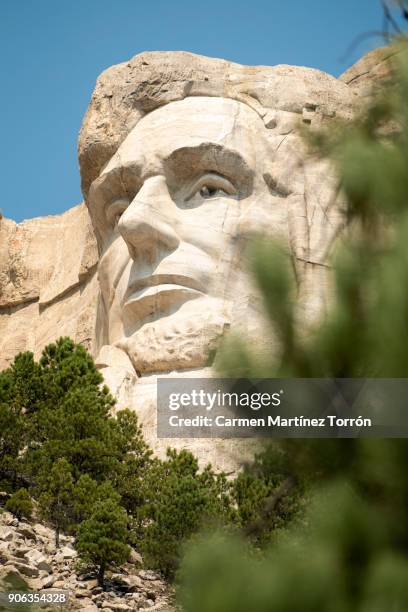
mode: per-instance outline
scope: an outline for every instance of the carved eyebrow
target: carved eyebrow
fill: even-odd
[[[107,205],[118,198],[129,198],[131,201],[140,186],[140,166],[132,162],[124,165],[116,165],[106,172],[104,172],[94,180],[89,189],[88,200],[89,205],[92,215],[100,219],[104,220],[104,210]]]
[[[193,176],[202,170],[215,172],[228,177],[234,178],[242,184],[252,185],[254,172],[242,155],[235,150],[226,147],[218,143],[207,142],[191,147],[182,147],[175,150],[170,153],[163,162],[164,167],[167,176],[177,182],[178,179]]]
[[[140,165],[133,162],[124,164],[116,165],[106,172],[102,172],[100,176],[95,179],[91,186],[93,192],[97,192],[105,190],[110,191],[122,191],[124,196],[127,191],[131,192],[134,188],[136,183],[140,181]]]
[[[107,225],[106,210],[108,205],[119,198],[126,198],[133,199],[132,192],[136,193],[140,182],[140,166],[133,163],[123,165],[116,165],[106,172],[104,172],[92,182],[88,194],[87,202],[89,211],[95,227],[99,242],[103,241],[104,232],[107,231]]]

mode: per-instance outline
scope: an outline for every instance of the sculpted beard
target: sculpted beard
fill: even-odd
[[[204,303],[199,310],[195,309],[187,317],[185,312],[176,313],[144,325],[130,337],[121,340],[115,344],[127,353],[136,371],[140,373],[149,373],[172,370],[200,368],[209,365],[209,360],[216,350],[219,342],[230,324],[230,318],[220,304],[210,304]]]

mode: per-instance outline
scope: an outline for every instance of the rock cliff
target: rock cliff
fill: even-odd
[[[60,215],[36,218],[18,223],[4,218],[0,219],[0,368],[6,367],[18,352],[30,350],[38,355],[42,347],[61,335],[67,335],[91,349],[95,325],[97,290],[95,275],[98,258],[96,243],[86,206],[81,204]]]

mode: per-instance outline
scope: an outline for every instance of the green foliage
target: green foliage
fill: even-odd
[[[144,502],[144,480],[151,463],[152,453],[145,441],[135,413],[128,410],[122,410],[117,413],[115,424],[115,443],[120,452],[120,460],[115,471],[111,476],[111,480],[120,496],[122,504],[131,517],[135,515],[140,507]]]
[[[115,403],[106,386],[102,386],[103,379],[86,350],[67,338],[62,338],[55,343],[44,348],[40,363],[41,388],[42,400],[30,421],[30,443],[26,456],[26,466],[29,472],[49,472],[54,462],[60,458],[65,458],[71,464],[74,478],[78,478],[82,473],[87,473],[97,480],[101,478],[101,474],[111,474],[115,472],[120,457],[115,444],[116,424],[114,419],[109,418],[109,411]]]
[[[263,241],[254,244],[251,258],[254,277],[260,289],[273,334],[279,337],[281,344],[281,361],[263,359],[261,363],[255,353],[234,337],[220,360],[221,369],[230,375],[320,377],[357,377],[366,376],[405,377],[408,371],[408,354],[405,349],[408,339],[406,320],[408,309],[408,293],[403,282],[408,270],[408,211],[407,207],[408,179],[407,167],[408,147],[408,56],[405,42],[396,56],[398,77],[391,87],[354,121],[347,124],[340,123],[336,129],[309,136],[316,153],[331,157],[337,165],[347,203],[345,214],[353,231],[342,242],[335,255],[337,302],[324,325],[306,340],[298,338],[295,332],[294,281],[290,263],[281,246]]]
[[[23,447],[25,434],[24,425],[22,415],[14,410],[11,406],[6,403],[0,403],[0,482],[5,489],[15,488],[17,481],[19,458],[19,454]]]
[[[94,480],[87,474],[82,474],[73,487],[72,502],[70,512],[72,520],[72,525],[76,526],[91,516],[96,503],[104,500],[111,499],[116,503],[120,503],[121,497],[109,481],[105,481],[100,484]]]
[[[270,446],[257,455],[252,463],[246,465],[231,483],[231,494],[232,502],[236,511],[235,522],[256,546],[263,547],[276,537],[277,533],[286,526],[298,513],[301,507],[301,493],[303,489],[300,485],[300,480],[292,473],[288,473],[279,454],[278,447]]]
[[[42,475],[43,479],[41,485],[41,493],[39,499],[40,512],[43,517],[51,522],[55,529],[56,539],[56,547],[59,547],[59,539],[60,531],[68,528],[70,521],[71,509],[73,500],[74,484],[70,465],[65,458],[57,459],[48,476]]]
[[[315,612],[403,612],[408,607],[408,445],[406,440],[335,439],[331,440],[282,440],[266,449],[263,458],[265,473],[282,475],[288,486],[281,499],[293,496],[293,488],[302,494],[306,509],[288,530],[277,532],[263,553],[256,556],[244,541],[219,536],[189,548],[180,570],[181,584],[179,596],[186,612],[244,611]],[[408,291],[406,281],[408,274],[408,43],[403,42],[396,55],[395,77],[382,98],[376,99],[357,120],[329,132],[313,135],[312,144],[324,156],[330,156],[337,165],[347,203],[346,215],[352,229],[335,256],[335,276],[337,301],[326,322],[306,339],[297,338],[290,267],[280,247],[263,242],[254,246],[253,257],[254,276],[262,293],[272,333],[279,335],[282,350],[279,363],[273,355],[260,362],[256,355],[238,339],[232,339],[232,350],[227,348],[220,363],[225,373],[253,377],[358,377],[363,376],[408,377]],[[236,481],[253,491],[254,498],[266,507],[269,499],[262,484],[253,485],[245,473]],[[267,532],[269,518],[260,510],[258,525]],[[250,507],[240,504],[249,522],[254,520]]]
[[[180,595],[184,611],[189,612],[214,612],[226,610],[266,612],[273,609],[282,612],[354,612],[358,609],[349,606],[349,601],[360,588],[359,584],[366,572],[365,564],[377,540],[381,542],[381,533],[377,531],[378,523],[375,510],[358,498],[350,487],[341,483],[337,483],[322,494],[317,494],[310,505],[305,520],[309,528],[293,529],[288,535],[284,536],[263,556],[255,556],[244,541],[220,536],[205,540],[201,546],[190,547],[184,560],[181,576],[184,586]]]
[[[91,517],[83,522],[80,526],[78,533],[76,544],[78,552],[82,560],[98,567],[98,581],[100,586],[104,586],[105,570],[120,565],[126,561],[131,550],[127,544],[128,533],[127,528],[128,519],[125,511],[114,499],[107,499],[97,503]]]
[[[7,501],[5,505],[5,509],[10,512],[14,514],[19,520],[24,517],[25,518],[30,519],[32,514],[33,508],[31,497],[28,492],[26,488],[21,488],[11,495],[11,497]]]
[[[39,383],[39,373],[38,366],[34,361],[33,354],[28,352],[23,354],[18,354],[10,368],[0,373],[0,481],[6,489],[15,489],[20,479],[20,455],[27,441],[27,421],[23,416],[38,404],[41,394]]]
[[[54,344],[47,345],[38,364],[31,353],[18,354],[10,368],[0,373],[0,478],[6,489],[15,490],[18,484],[24,484],[40,501],[43,516],[54,524],[58,533],[60,529],[76,530],[77,525],[89,516],[95,502],[102,499],[115,499],[131,511],[143,502],[140,491],[143,472],[150,461],[151,453],[143,439],[136,415],[128,410],[119,411],[114,419],[110,414],[114,402],[91,357],[82,346],[76,345],[68,338],[61,338]]]
[[[209,465],[204,471],[199,472],[197,459],[187,450],[177,451],[168,449],[166,461],[155,460],[145,478],[145,502],[139,514],[138,521],[141,539],[141,548],[145,560],[150,567],[160,570],[167,577],[173,577],[179,563],[182,544],[201,528],[224,522],[230,518],[232,510],[230,505],[229,486],[223,474],[215,474]]]

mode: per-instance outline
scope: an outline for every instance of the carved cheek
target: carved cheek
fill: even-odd
[[[118,287],[122,278],[131,262],[128,250],[126,245],[122,238],[118,235],[105,252],[101,258],[98,269],[98,278],[103,299],[107,308],[110,308],[114,299]]]
[[[239,201],[228,198],[221,197],[212,199],[205,203],[199,208],[181,212],[181,222],[179,227],[179,231],[183,241],[193,245],[214,259],[218,259],[224,250],[231,237],[234,233],[239,217],[239,209],[240,205]]]

